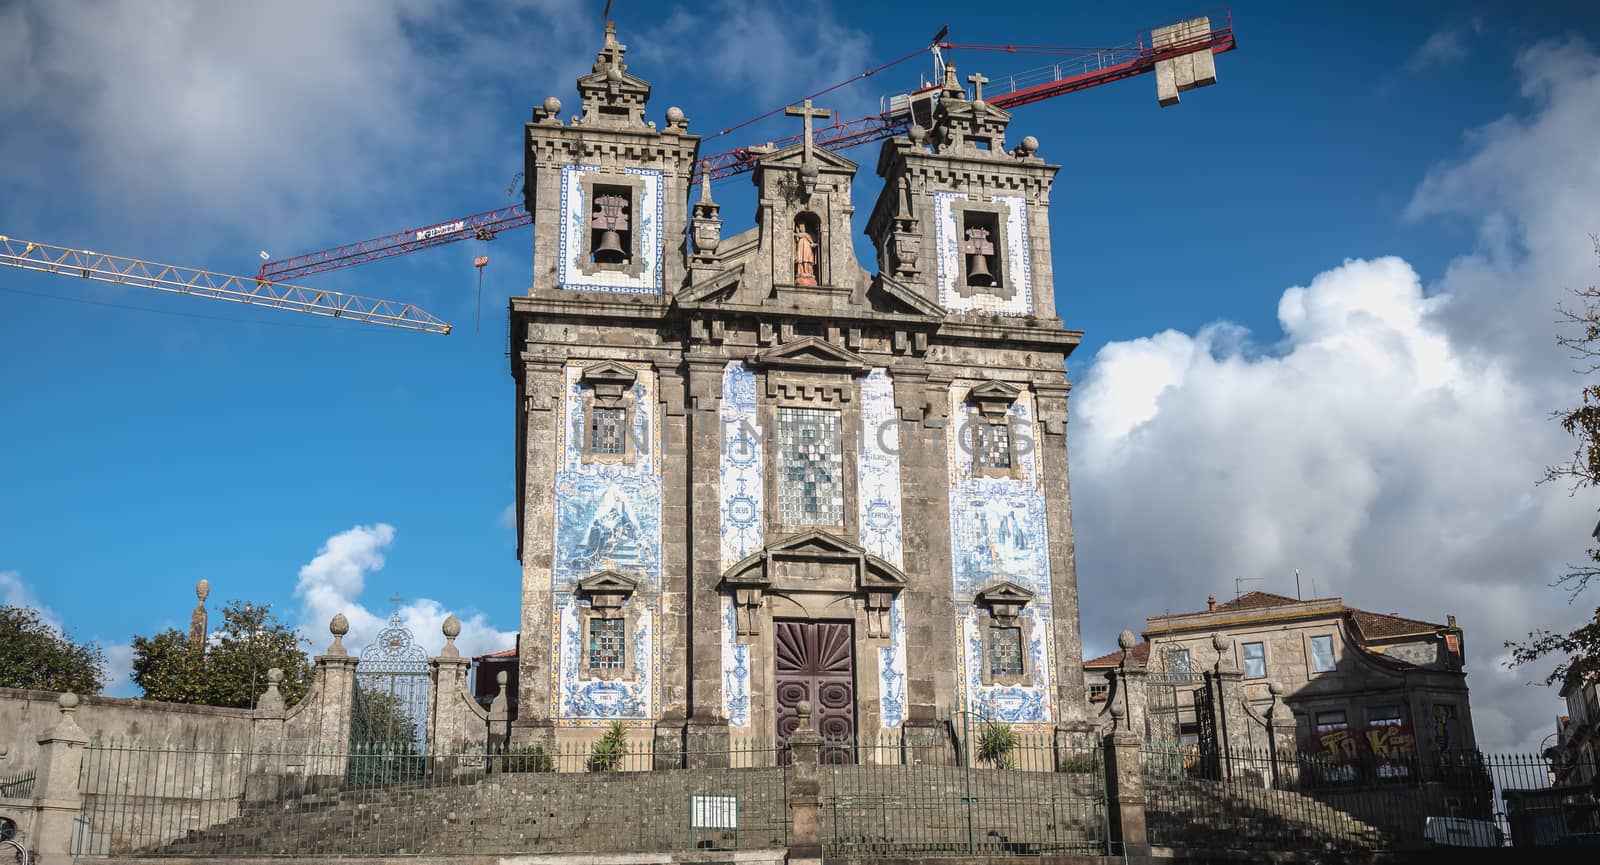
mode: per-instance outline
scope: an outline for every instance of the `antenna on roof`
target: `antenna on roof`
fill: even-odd
[[[1244,582],[1257,581],[1264,581],[1264,578],[1249,578],[1235,577],[1235,599],[1237,600],[1242,594],[1241,584]]]
[[[611,14],[612,0],[606,0],[603,13],[603,20],[610,21],[611,19]]]
[[[1303,600],[1303,596],[1301,590],[1300,570],[1297,567],[1294,571],[1295,575],[1297,594],[1297,600]]]

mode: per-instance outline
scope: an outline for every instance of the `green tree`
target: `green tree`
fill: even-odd
[[[1557,343],[1571,354],[1584,383],[1576,406],[1556,413],[1556,419],[1574,441],[1574,452],[1568,461],[1546,468],[1544,482],[1567,482],[1573,494],[1600,486],[1600,375],[1600,286],[1593,286],[1571,290],[1575,303],[1559,305]],[[1531,632],[1525,642],[1507,641],[1505,645],[1512,652],[1508,666],[1518,666],[1551,656],[1561,659],[1546,677],[1545,684],[1583,680],[1600,674],[1600,608],[1587,623],[1564,633],[1541,629]],[[1571,564],[1555,583],[1568,591],[1573,602],[1600,573],[1600,547],[1589,547],[1583,561]],[[1596,254],[1600,257],[1600,236],[1591,236]],[[1600,542],[1600,525],[1594,537]]]
[[[248,708],[267,687],[266,670],[277,666],[285,673],[279,688],[287,705],[294,705],[310,688],[312,669],[305,647],[308,643],[271,613],[271,607],[232,600],[223,608],[223,624],[209,634],[206,647],[190,646],[187,635],[172,628],[149,637],[133,637],[133,680],[142,688],[147,699],[194,704]]]
[[[78,643],[43,620],[37,610],[19,606],[0,605],[0,687],[75,692],[81,694],[98,694],[105,683],[104,658],[101,648],[94,642]]]

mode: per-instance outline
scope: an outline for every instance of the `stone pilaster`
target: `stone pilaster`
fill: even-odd
[[[685,749],[693,766],[725,763],[729,733],[723,707],[721,641],[721,596],[717,588],[721,578],[720,456],[722,426],[719,411],[722,381],[723,361],[690,360],[688,371],[689,404],[686,412],[689,433],[688,478],[690,569],[688,614],[689,644],[689,713],[685,733]]]
[[[690,506],[693,489],[689,481],[688,453],[692,434],[690,417],[693,412],[683,376],[678,369],[657,370],[662,408],[661,502],[662,562],[660,637],[663,655],[662,704],[654,733],[657,768],[677,768],[684,746],[684,728],[689,712],[689,659],[691,652],[692,631],[689,625],[693,598],[689,577],[695,548]]]
[[[266,673],[267,687],[257,701],[252,722],[252,748],[253,756],[251,770],[246,782],[246,799],[250,801],[263,801],[277,798],[279,791],[279,780],[283,775],[286,707],[278,686],[284,675],[282,668],[272,667]]]
[[[1115,688],[1110,697],[1124,714],[1129,729],[1142,736],[1148,735],[1148,714],[1147,669],[1133,661],[1132,652],[1136,639],[1130,630],[1123,630],[1118,636],[1118,644],[1122,651],[1122,658],[1115,672]]]
[[[38,757],[32,828],[33,861],[39,865],[71,865],[73,858],[72,844],[75,823],[80,813],[82,800],[79,785],[79,777],[83,750],[89,739],[73,718],[80,701],[76,694],[67,691],[58,698],[60,719],[36,738],[41,750]]]
[[[557,438],[564,381],[561,365],[526,362],[520,380],[518,456],[522,481],[519,550],[522,567],[518,712],[514,737],[518,742],[553,741],[551,678],[559,660],[553,656],[552,633],[555,628],[552,575],[555,494],[553,489],[557,462],[562,457],[553,445]]]
[[[1066,730],[1079,731],[1091,728],[1082,664],[1083,658],[1079,616],[1074,534],[1072,527],[1067,442],[1067,385],[1063,382],[1059,389],[1036,385],[1038,412],[1035,445],[1042,448],[1043,466],[1042,478],[1048,515],[1049,560],[1054,652],[1053,678],[1056,684],[1057,726]],[[1136,730],[1142,730],[1142,710],[1134,721]]]
[[[1280,789],[1294,789],[1298,784],[1298,759],[1297,726],[1292,712],[1283,698],[1283,687],[1275,682],[1268,687],[1273,701],[1268,713],[1272,758],[1272,779],[1274,786]]]
[[[906,574],[927,576],[916,580],[903,593],[906,636],[907,674],[907,736],[916,739],[944,739],[944,728],[937,720],[941,710],[958,708],[954,673],[957,669],[950,536],[950,487],[946,431],[947,383],[930,382],[926,368],[908,368],[903,364],[891,369],[901,436],[900,472],[903,520],[903,557]],[[916,753],[935,753],[939,749],[919,748]]]

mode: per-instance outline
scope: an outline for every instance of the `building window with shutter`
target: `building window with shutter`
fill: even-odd
[[[1314,717],[1316,733],[1324,733],[1342,730],[1347,727],[1347,718],[1345,710],[1327,710],[1316,712]]]

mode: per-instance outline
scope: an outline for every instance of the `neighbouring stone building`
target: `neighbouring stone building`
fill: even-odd
[[[511,301],[511,370],[516,382],[518,550],[524,573],[515,740],[584,739],[620,719],[641,742],[693,743],[788,734],[800,700],[813,702],[823,734],[880,734],[928,725],[956,708],[1038,729],[1076,729],[1086,724],[1067,464],[1065,359],[1081,338],[1057,315],[1047,213],[1056,166],[1044,161],[1033,137],[1007,142],[1009,115],[963,89],[951,65],[929,122],[884,143],[875,166],[884,186],[864,226],[878,254],[871,271],[853,255],[855,163],[820,147],[756,148],[752,174],[759,201],[752,228],[728,236],[709,182],[691,193],[700,144],[677,106],[648,121],[649,83],[631,73],[611,27],[591,73],[578,78],[579,112],[563,121],[559,99],[548,98],[526,126],[526,204],[535,221],[532,287]],[[808,131],[821,109],[791,107]]]
[[[1600,675],[1590,673],[1567,676],[1558,692],[1566,704],[1567,712],[1557,720],[1556,739],[1551,755],[1557,784],[1566,785],[1590,784],[1596,777],[1596,769],[1600,762]]]
[[[1442,624],[1345,606],[1339,597],[1301,600],[1258,590],[1219,605],[1212,596],[1203,611],[1149,617],[1141,639],[1125,654],[1138,673],[1146,710],[1145,722],[1151,738],[1195,742],[1202,730],[1194,705],[1202,674],[1221,663],[1237,677],[1244,706],[1236,713],[1245,729],[1231,733],[1246,746],[1268,748],[1271,741],[1264,719],[1277,694],[1294,714],[1295,741],[1302,752],[1345,754],[1372,752],[1382,755],[1419,746],[1428,751],[1476,749],[1466,681],[1463,636],[1452,615]],[[1093,701],[1104,704],[1107,674],[1121,667],[1125,653],[1121,650],[1085,662]]]

